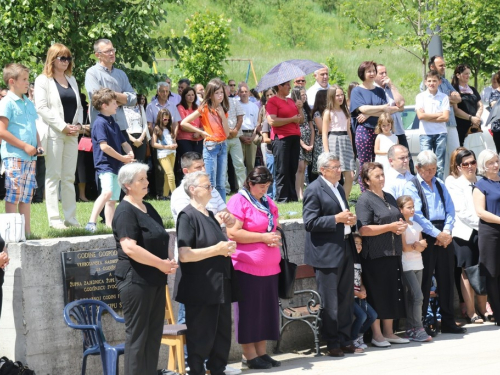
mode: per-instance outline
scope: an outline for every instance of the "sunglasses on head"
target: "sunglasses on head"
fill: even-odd
[[[62,62],[66,62],[70,63],[72,61],[72,57],[60,56],[55,57],[60,61]]]

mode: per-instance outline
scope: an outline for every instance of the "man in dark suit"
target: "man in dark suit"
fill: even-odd
[[[322,315],[322,337],[327,343],[329,355],[335,357],[343,357],[345,353],[360,353],[364,351],[354,346],[351,339],[351,326],[353,317],[354,287],[353,241],[350,227],[356,223],[356,216],[350,212],[343,188],[338,182],[341,176],[341,167],[339,158],[332,153],[323,153],[318,158],[318,166],[321,176],[308,186],[304,194],[303,207],[303,218],[306,231],[305,252],[304,263],[314,267],[318,291],[322,299],[323,308]]]

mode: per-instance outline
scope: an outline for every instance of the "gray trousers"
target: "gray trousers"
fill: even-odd
[[[123,307],[123,314],[125,319],[126,335],[124,359],[124,363],[125,375],[157,375],[157,368],[162,335],[163,331],[166,298],[165,285],[161,286],[155,286],[132,283],[132,275],[130,270],[125,279],[117,281],[117,286]]]
[[[403,272],[403,281],[406,293],[406,299],[405,297],[407,314],[406,323],[406,328],[407,330],[415,328],[418,329],[423,327],[422,322],[422,311],[423,295],[421,287],[422,282],[423,270],[412,270]]]

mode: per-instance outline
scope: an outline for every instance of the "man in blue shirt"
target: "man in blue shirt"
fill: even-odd
[[[455,220],[455,210],[453,202],[443,182],[435,177],[437,169],[437,157],[431,150],[421,151],[416,160],[417,174],[414,179],[407,182],[404,188],[404,194],[413,197],[415,212],[413,220],[423,228],[423,235],[429,245],[422,253],[424,267],[422,281],[422,291],[424,298],[422,308],[424,317],[429,302],[431,283],[434,270],[439,290],[442,319],[441,329],[443,333],[465,333],[467,329],[456,326],[454,315],[454,251],[451,234]]]

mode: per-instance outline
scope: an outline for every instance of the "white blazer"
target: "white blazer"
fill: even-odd
[[[64,111],[57,87],[54,79],[42,74],[36,78],[35,83],[34,97],[35,99],[35,106],[38,114],[45,124],[47,124],[49,128],[49,134],[52,130],[57,135],[61,135],[62,131],[67,125],[64,119]],[[81,104],[80,95],[76,80],[73,75],[72,77],[66,76],[66,78],[75,93],[77,102],[77,109],[72,124],[83,123],[83,108]]]
[[[473,202],[472,193],[473,189],[470,182],[463,176],[456,179],[451,175],[446,178],[445,185],[451,197],[455,207],[455,223],[452,232],[452,236],[460,238],[464,240],[469,240],[473,230],[478,230],[479,219],[476,213]]]

